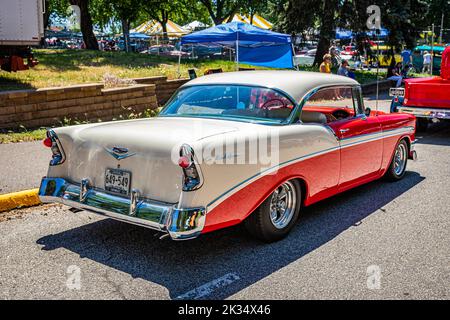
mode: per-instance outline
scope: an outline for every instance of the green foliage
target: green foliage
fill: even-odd
[[[227,19],[231,17],[236,13],[237,13],[242,6],[245,1],[233,0],[199,0],[203,5],[206,9],[215,25],[221,24]]]

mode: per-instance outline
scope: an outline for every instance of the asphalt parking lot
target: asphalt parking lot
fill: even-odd
[[[83,212],[73,213],[63,206],[49,205],[13,211],[9,220],[0,223],[0,299],[34,298],[83,299],[324,299],[448,299],[450,295],[450,224],[448,216],[450,212],[450,125],[437,123],[427,133],[418,135],[418,162],[408,162],[408,172],[404,179],[397,183],[377,181],[339,195],[303,210],[301,219],[288,238],[274,244],[263,244],[251,238],[239,226],[206,235],[192,241],[176,242],[167,239],[159,240],[152,231]]]

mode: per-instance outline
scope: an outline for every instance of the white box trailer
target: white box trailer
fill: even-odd
[[[45,10],[45,0],[0,0],[0,46],[28,46],[39,45],[41,39],[44,35],[43,18],[43,14]]]
[[[34,46],[39,45],[41,40],[44,35],[44,22],[45,0],[0,0],[0,69],[11,72],[25,70],[36,65],[38,62],[33,56],[30,46]],[[27,61],[26,65],[23,60]]]

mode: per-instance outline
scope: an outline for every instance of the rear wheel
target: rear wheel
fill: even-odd
[[[396,181],[401,180],[404,176],[406,172],[406,168],[409,152],[408,144],[405,140],[401,140],[397,145],[394,154],[393,158],[389,167],[386,173],[386,178],[390,181]]]
[[[298,219],[301,202],[301,193],[300,184],[295,179],[284,183],[277,188],[245,221],[245,226],[249,233],[257,238],[266,242],[273,242],[282,239],[288,234],[295,224]]]

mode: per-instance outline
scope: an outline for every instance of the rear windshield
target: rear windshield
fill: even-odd
[[[246,121],[261,121],[281,123],[288,119],[294,109],[294,105],[291,100],[281,93],[272,89],[260,87],[233,85],[199,85],[181,88],[168,103],[161,113],[162,116],[179,116],[198,117],[221,118],[231,119],[236,118]]]

